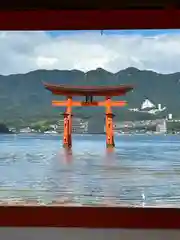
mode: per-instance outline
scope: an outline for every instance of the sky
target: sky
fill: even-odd
[[[135,67],[142,70],[146,69],[155,71],[159,73],[167,73],[180,72],[180,30],[149,30],[144,31],[138,30],[127,31],[121,30],[115,31],[104,31],[101,36],[101,31],[58,31],[54,32],[50,31],[27,32],[16,32],[0,31],[0,74],[5,75],[20,73],[27,73],[27,72],[39,69],[44,69],[53,70],[51,69],[68,70],[77,69],[86,72],[94,69],[101,68],[114,73],[119,71],[128,67]]]

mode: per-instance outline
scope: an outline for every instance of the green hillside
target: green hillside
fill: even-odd
[[[75,85],[94,85],[96,86],[101,85],[110,86],[108,85],[132,84],[136,87],[132,92],[128,93],[126,97],[122,97],[129,102],[128,107],[122,109],[118,108],[114,109],[117,118],[122,120],[150,118],[149,115],[128,112],[127,108],[139,107],[143,100],[147,97],[154,103],[160,103],[164,105],[168,108],[168,112],[171,112],[175,117],[180,117],[180,73],[169,74],[165,75],[150,71],[141,71],[135,68],[128,68],[114,74],[102,69],[97,69],[86,73],[76,70],[67,71],[67,70],[62,71],[58,70],[39,70],[27,73],[28,74],[18,74],[6,76],[0,76],[0,121],[11,123],[28,121],[30,122],[39,119],[56,119],[59,117],[59,113],[64,111],[64,109],[51,108],[51,99],[57,99],[56,95],[52,97],[51,93],[44,89],[42,81],[52,83]],[[90,117],[94,115],[101,115],[104,113],[104,109],[95,108],[95,107],[93,108],[78,108],[74,109],[74,115],[82,117]]]

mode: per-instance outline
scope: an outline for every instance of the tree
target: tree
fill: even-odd
[[[0,133],[9,133],[10,132],[8,128],[4,123],[0,123]]]

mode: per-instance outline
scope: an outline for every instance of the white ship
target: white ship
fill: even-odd
[[[161,104],[158,104],[157,106],[150,101],[150,100],[146,98],[144,102],[142,104],[140,108],[133,108],[128,110],[134,112],[146,113],[155,115],[159,113],[164,111],[166,108],[167,107],[163,107],[162,109]]]

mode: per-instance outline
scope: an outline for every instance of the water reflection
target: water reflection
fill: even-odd
[[[64,149],[63,154],[63,156],[62,156],[65,162],[65,163],[70,164],[73,162],[73,154],[72,149]]]

